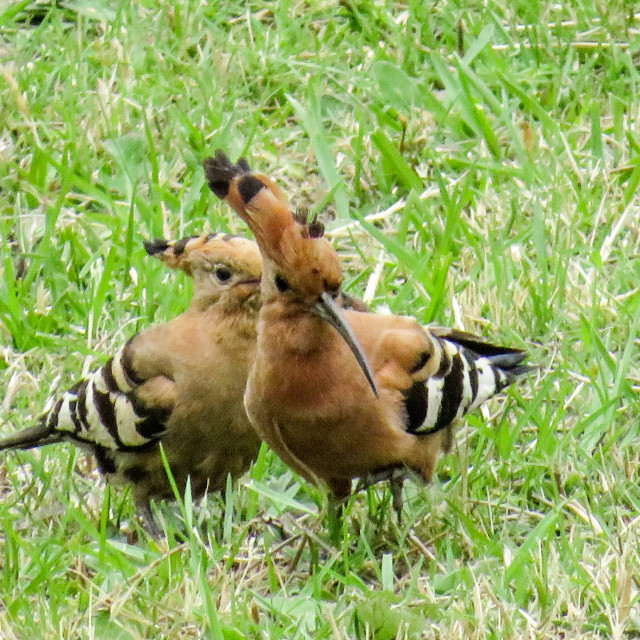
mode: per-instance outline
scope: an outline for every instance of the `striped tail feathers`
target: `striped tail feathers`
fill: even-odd
[[[533,371],[535,367],[521,364],[528,355],[524,350],[496,345],[466,332],[438,327],[426,327],[432,336],[440,358],[438,371],[423,383],[423,389],[412,389],[405,401],[405,406],[412,408],[414,417],[409,426],[412,433],[423,435],[439,431],[478,407],[511,384],[519,377]],[[415,415],[424,415],[424,420],[417,427]],[[426,410],[417,410],[417,404],[425,401]]]
[[[439,338],[443,338],[468,349],[481,356],[485,356],[489,357],[499,355],[507,355],[520,356],[519,363],[527,357],[527,353],[521,349],[496,345],[483,337],[460,330],[452,328],[429,325],[424,328],[434,336]]]
[[[488,341],[484,338],[460,330],[441,327],[431,326],[426,328],[432,335],[446,340],[474,354],[476,358],[485,358],[491,365],[506,375],[509,385],[522,375],[535,371],[537,367],[530,365],[521,364],[528,356],[527,352],[522,349],[497,345]]]

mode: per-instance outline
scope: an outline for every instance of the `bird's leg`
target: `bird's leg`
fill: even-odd
[[[136,511],[141,524],[143,528],[152,539],[156,540],[160,539],[164,536],[164,532],[155,519],[151,507],[149,500],[140,500],[136,502]]]
[[[408,469],[404,467],[400,468],[396,467],[392,467],[378,471],[372,472],[365,475],[360,478],[356,486],[356,492],[363,491],[376,484],[386,481],[392,481],[395,477],[402,481],[408,477],[410,473]]]
[[[392,496],[392,504],[397,516],[397,520],[399,527],[402,523],[403,498],[402,494],[403,486],[406,474],[394,475],[389,480],[389,484]]]
[[[348,499],[351,492],[351,480],[342,478],[332,478],[327,481],[330,491],[328,502],[328,522],[330,534],[330,538],[333,545],[338,545],[340,541],[344,511],[344,507]]]
[[[396,511],[399,526],[401,524],[403,504],[402,492],[404,481],[411,475],[411,471],[404,467],[402,468],[391,468],[371,473],[364,476],[359,480],[356,491],[365,490],[371,486],[380,482],[388,480],[392,496],[392,503],[395,513]]]
[[[331,543],[335,546],[339,545],[341,534],[345,500],[337,498],[331,493],[329,497],[327,517]]]

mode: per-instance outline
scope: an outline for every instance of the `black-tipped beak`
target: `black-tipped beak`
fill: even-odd
[[[368,381],[374,394],[378,397],[378,392],[373,373],[366,357],[355,335],[347,323],[341,311],[332,298],[328,293],[323,292],[318,301],[313,307],[315,314],[334,327],[345,341],[351,350]]]

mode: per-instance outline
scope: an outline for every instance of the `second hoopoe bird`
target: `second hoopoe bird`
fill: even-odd
[[[323,225],[293,215],[280,190],[268,177],[252,173],[245,159],[233,165],[221,150],[203,163],[213,193],[228,202],[253,231],[263,257],[263,302],[259,317],[257,353],[245,391],[245,406],[258,433],[292,469],[309,480],[326,482],[336,498],[349,496],[353,477],[367,481],[400,478],[407,468],[427,481],[432,477],[438,454],[450,444],[452,423],[484,402],[531,368],[521,364],[527,354],[521,350],[493,345],[475,336],[455,330],[422,327],[412,318],[340,310],[333,301],[340,293],[342,278],[338,256],[323,235]],[[399,508],[399,482],[395,484],[394,503]]]
[[[159,258],[171,268],[183,270],[194,279],[193,295],[189,308],[174,320],[142,331],[131,338],[118,353],[104,365],[61,395],[53,407],[44,414],[37,425],[0,440],[0,449],[26,449],[67,440],[87,449],[96,456],[99,469],[110,481],[132,483],[136,505],[144,526],[155,537],[161,533],[151,513],[149,500],[155,498],[173,498],[173,492],[165,470],[158,444],[162,443],[173,476],[181,491],[190,477],[193,497],[224,489],[228,473],[235,477],[246,471],[257,455],[261,442],[249,421],[243,406],[243,395],[249,369],[255,355],[257,318],[260,304],[261,258],[255,242],[225,234],[209,234],[173,242],[157,241],[146,243],[147,252]]]

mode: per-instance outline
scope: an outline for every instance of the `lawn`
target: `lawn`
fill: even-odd
[[[1,455],[0,468],[0,638],[29,638],[401,639],[640,638],[640,248],[640,73],[640,17],[632,1],[550,3],[536,0],[425,1],[340,0],[218,2],[132,0],[0,1],[0,430],[5,434],[32,424],[51,395],[101,363],[136,330],[176,316],[189,301],[190,282],[146,257],[141,240],[219,230],[244,233],[246,229],[207,189],[200,161],[220,147],[276,178],[295,205],[319,212],[344,262],[346,290],[397,313],[472,331],[530,352],[536,372],[466,420],[430,486],[407,484],[403,521],[396,524],[387,487],[353,496],[340,529],[318,519],[324,493],[295,476],[265,448],[250,472],[223,497],[159,506],[168,540],[154,543],[139,530],[129,490],[105,488],[91,460],[68,445]]]

